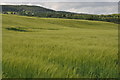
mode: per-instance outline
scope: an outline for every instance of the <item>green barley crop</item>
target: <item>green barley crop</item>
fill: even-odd
[[[3,15],[3,55],[3,77],[8,78],[117,78],[118,76],[117,67],[118,69],[118,57],[117,59],[118,51],[118,35],[117,24],[107,22],[97,21],[82,20],[68,19],[45,18],[30,17],[14,15]]]

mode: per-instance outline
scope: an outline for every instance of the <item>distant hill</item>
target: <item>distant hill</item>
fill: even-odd
[[[17,12],[18,14],[23,13],[30,13],[39,14],[44,13],[44,14],[48,13],[51,14],[49,13],[56,14],[63,14],[61,13],[68,14],[76,14],[78,13],[74,13],[62,11],[56,11],[51,9],[43,8],[45,7],[35,6],[21,5],[2,5],[2,8],[3,12]]]
[[[34,6],[22,5],[2,5],[3,14],[14,14],[26,16],[34,16],[41,17],[56,18],[62,18],[75,19],[79,19],[90,20],[105,21],[110,22],[119,23],[119,20],[120,14],[103,15],[99,15],[87,14],[82,14],[69,12],[61,11],[57,11],[53,10],[38,6]]]
[[[48,9],[38,6],[34,6],[22,5],[3,5],[2,7],[3,11],[11,11],[18,12],[25,11],[38,13],[36,12],[56,12],[54,10]]]

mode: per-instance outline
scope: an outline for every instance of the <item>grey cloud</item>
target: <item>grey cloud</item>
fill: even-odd
[[[120,0],[3,0],[0,2],[118,2]]]
[[[118,13],[118,3],[116,2],[77,2],[79,3],[75,2],[74,3],[68,2],[66,2],[62,3],[64,2],[61,2],[57,3],[39,3],[40,6],[46,7],[51,9],[63,11],[67,11],[80,13],[84,13],[99,14],[107,14]]]

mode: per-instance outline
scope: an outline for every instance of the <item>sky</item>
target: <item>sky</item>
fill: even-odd
[[[119,0],[1,0],[1,2],[119,2]]]
[[[1,2],[0,0],[0,4],[3,5],[9,5],[7,4],[11,5],[9,4],[14,5],[35,5],[44,7],[58,11],[65,11],[78,13],[82,13],[97,14],[114,14],[118,13],[118,1],[120,0],[2,0]]]

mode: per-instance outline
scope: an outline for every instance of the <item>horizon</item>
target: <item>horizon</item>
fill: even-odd
[[[57,11],[62,11],[75,13],[88,14],[102,15],[117,14],[118,14],[118,3],[116,2],[42,2],[38,3],[34,2],[30,3],[26,2],[19,3],[21,2],[10,2],[12,3],[7,2],[5,3],[0,3],[0,5],[23,5],[34,6],[38,6],[43,7],[49,9],[51,9]]]

